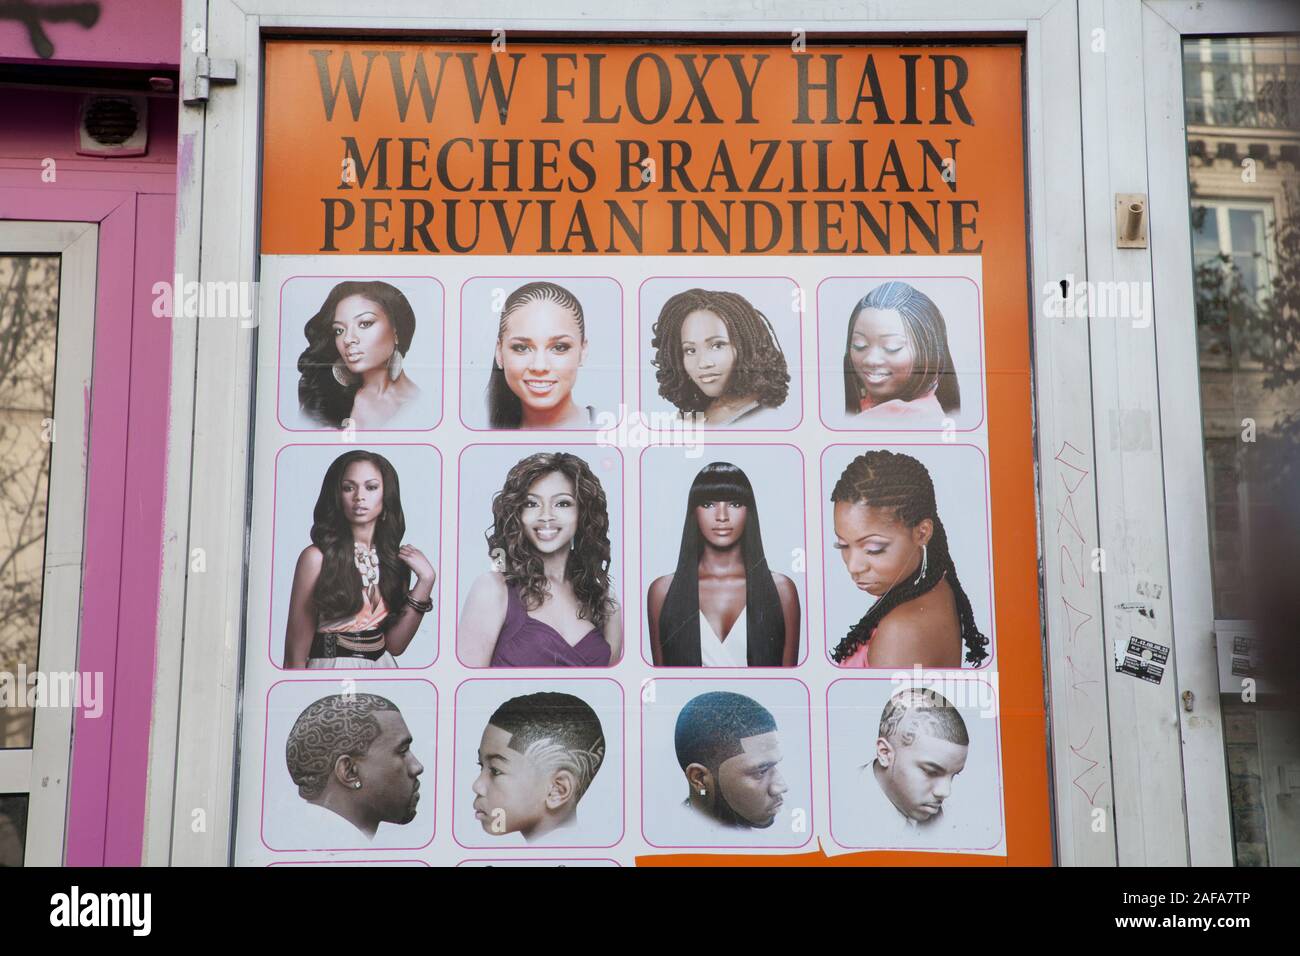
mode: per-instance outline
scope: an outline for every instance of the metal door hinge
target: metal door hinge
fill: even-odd
[[[195,57],[193,73],[185,77],[185,90],[182,102],[190,105],[208,102],[211,84],[233,84],[237,82],[237,68],[236,61],[232,59],[213,59],[201,54]]]

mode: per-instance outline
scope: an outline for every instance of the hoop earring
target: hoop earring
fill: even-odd
[[[349,387],[355,383],[355,377],[346,367],[341,360],[337,360],[331,367],[333,376],[337,383],[344,387]]]
[[[402,375],[402,353],[395,347],[388,363],[388,371],[390,380],[395,381]]]
[[[923,558],[921,564],[920,572],[918,576],[914,581],[914,585],[918,585],[924,578],[928,569],[928,545],[923,545]]]

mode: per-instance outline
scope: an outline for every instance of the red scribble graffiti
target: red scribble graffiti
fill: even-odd
[[[1081,548],[1080,557],[1086,552],[1087,539],[1083,533],[1073,500],[1073,496],[1090,474],[1089,469],[1064,458],[1068,450],[1076,459],[1085,459],[1083,453],[1069,442],[1063,442],[1054,459],[1066,472],[1058,471],[1058,477],[1066,493],[1064,501],[1057,509],[1058,520],[1055,533],[1060,536],[1063,525],[1068,526],[1075,535]],[[1097,796],[1106,784],[1105,776],[1090,792],[1082,781],[1103,763],[1084,753],[1096,728],[1090,726],[1085,739],[1079,744],[1069,744],[1071,752],[1087,765],[1072,780],[1072,784],[1088,801],[1090,807],[1097,807]],[[1066,567],[1067,560],[1074,570],[1068,579],[1071,584],[1077,584],[1080,592],[1086,594],[1088,579],[1069,548],[1062,544],[1058,551],[1058,567],[1059,579],[1063,588],[1067,582]],[[1072,647],[1081,629],[1095,618],[1090,613],[1073,605],[1063,593],[1060,600],[1065,609],[1067,645]],[[1070,677],[1070,691],[1090,700],[1086,685],[1101,684],[1100,680],[1090,679],[1074,664],[1072,655],[1067,653],[1065,657]]]
[[[1071,744],[1070,748],[1073,753],[1090,764],[1072,779],[1072,784],[1088,799],[1090,806],[1096,807],[1095,797],[1106,783],[1103,779],[1090,794],[1078,781],[1100,765],[1100,761],[1095,760],[1082,753],[1083,748],[1087,747],[1095,728],[1090,728],[1086,739],[1078,746]]]

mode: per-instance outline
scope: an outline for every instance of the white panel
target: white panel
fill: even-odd
[[[1065,865],[1115,865],[1116,849],[1105,683],[1108,657],[1103,640],[1100,580],[1090,569],[1098,528],[1087,318],[1044,314],[1059,294],[1059,281],[1071,276],[1078,282],[1087,278],[1083,233],[1083,174],[1081,158],[1077,24],[1072,4],[1059,4],[1037,28],[1042,45],[1030,44],[1027,65],[1035,350],[1043,614],[1046,623],[1058,861]]]
[[[1107,301],[1125,288],[1142,303],[1142,290],[1150,291],[1151,263],[1147,249],[1116,249],[1115,193],[1147,193],[1144,114],[1134,106],[1143,102],[1141,6],[1124,0],[1080,0],[1080,58],[1083,101],[1085,213],[1090,306],[1106,302],[1105,315],[1090,315],[1098,506],[1105,572],[1095,576],[1101,587],[1103,619],[1108,652],[1121,655],[1132,636],[1166,647],[1169,658],[1160,684],[1106,667],[1110,711],[1116,831],[1120,865],[1186,865],[1187,849],[1168,571],[1154,330],[1150,315],[1131,305],[1118,317]]]

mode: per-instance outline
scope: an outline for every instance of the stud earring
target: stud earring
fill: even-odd
[[[707,795],[707,793],[705,789],[701,788],[699,791],[699,795],[703,796]]]
[[[360,789],[362,785],[360,781],[356,781],[353,785],[354,789]]]

